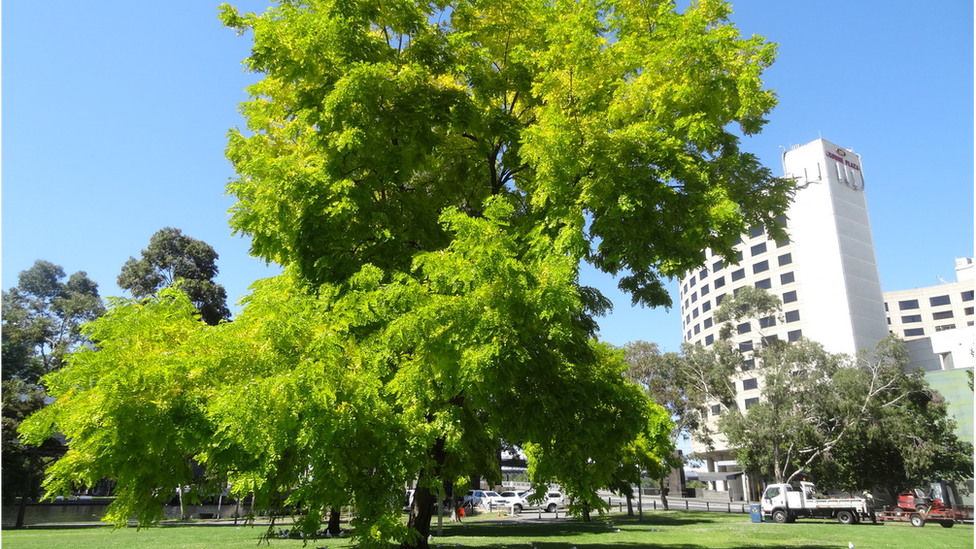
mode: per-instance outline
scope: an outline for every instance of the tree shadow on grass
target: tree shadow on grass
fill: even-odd
[[[704,549],[707,545],[687,542],[688,529],[723,523],[734,527],[751,522],[748,516],[736,515],[743,519],[739,522],[730,521],[728,516],[708,513],[683,513],[658,513],[646,515],[641,519],[616,515],[605,518],[595,518],[590,523],[574,519],[562,520],[524,520],[490,521],[445,525],[444,536],[455,538],[451,542],[467,537],[478,538],[477,547],[516,547],[526,549],[568,549],[569,538],[587,537],[577,543],[587,549],[607,549],[625,547],[636,547],[682,549]],[[757,546],[754,540],[744,539],[722,546],[731,549],[751,549]],[[836,549],[836,543],[791,545],[790,549]],[[677,541],[672,534],[680,531],[684,539]],[[436,547],[438,542],[432,541],[431,546]]]

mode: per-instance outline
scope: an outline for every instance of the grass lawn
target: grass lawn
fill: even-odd
[[[974,547],[974,529],[972,525],[960,525],[947,529],[933,523],[916,529],[907,523],[846,525],[823,521],[800,521],[794,524],[751,523],[749,515],[682,511],[656,511],[645,514],[643,522],[619,514],[585,523],[574,520],[540,521],[532,518],[513,520],[487,515],[468,518],[463,524],[444,523],[444,536],[431,538],[431,547],[465,547],[541,549],[608,549],[612,547],[699,549],[714,548],[737,549],[768,547],[811,549],[845,549],[851,541],[857,549],[957,549]],[[257,547],[264,526],[164,526],[140,531],[133,528],[113,531],[109,528],[5,531],[0,536],[4,549],[58,549],[146,549],[163,547],[167,549],[204,549]],[[338,549],[355,546],[350,539],[322,539],[310,541],[305,547]],[[261,547],[288,549],[304,547],[301,540],[274,540]]]

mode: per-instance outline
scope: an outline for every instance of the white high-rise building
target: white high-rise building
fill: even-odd
[[[764,337],[792,341],[802,337],[819,342],[830,352],[854,355],[861,349],[870,350],[889,333],[865,196],[865,182],[860,155],[819,138],[805,145],[793,147],[783,154],[784,177],[797,179],[798,190],[784,220],[790,240],[781,242],[770,240],[763,227],[752,228],[735,247],[738,257],[738,264],[729,264],[710,250],[705,250],[706,268],[687,273],[679,284],[684,341],[709,346],[719,337],[720,328],[712,316],[723,298],[746,286],[763,288],[781,298],[783,303],[783,322],[768,319],[762,329]],[[729,491],[734,500],[745,495],[745,479],[738,480],[738,469],[719,436],[713,450],[694,444],[691,449],[706,457],[709,472],[702,480],[717,481],[716,489]],[[759,381],[747,372],[736,381],[738,407],[746,409],[759,400]],[[744,352],[758,346],[757,335],[749,332],[747,323],[738,328],[735,341]],[[720,411],[716,405],[712,413],[717,416]]]

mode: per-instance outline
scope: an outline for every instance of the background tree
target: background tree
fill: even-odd
[[[649,396],[666,410],[674,423],[670,433],[670,439],[675,442],[681,438],[688,440],[693,432],[699,431],[707,413],[706,405],[708,393],[704,389],[706,385],[697,383],[693,372],[678,353],[661,353],[657,344],[639,341],[626,344],[624,349],[628,366],[626,374],[629,379],[644,389]],[[662,467],[658,468],[658,474],[654,476],[662,490],[662,505],[668,510],[667,498],[664,492],[665,480],[670,474],[673,467],[681,466],[682,462],[668,460]]]
[[[660,459],[670,452],[663,413],[624,377],[623,355],[596,341],[596,315],[609,305],[597,291],[578,286],[581,260],[620,277],[620,285],[638,304],[670,304],[660,280],[699,265],[704,247],[732,256],[734,241],[748,226],[773,223],[786,208],[793,184],[775,178],[739,145],[739,135],[756,134],[776,99],[760,80],[776,49],[759,37],[743,38],[727,20],[731,8],[723,2],[700,2],[679,13],[674,6],[625,0],[532,2],[285,1],[259,17],[222,6],[224,24],[254,36],[248,68],[263,75],[242,108],[247,128],[230,132],[227,155],[234,165],[232,228],[251,237],[253,254],[284,266],[285,276],[259,283],[236,321],[206,328],[187,323],[184,302],[172,299],[123,304],[90,329],[101,350],[76,354],[69,369],[50,377],[61,398],[26,429],[36,438],[57,425],[72,437],[72,450],[52,471],[47,486],[62,490],[73,480],[115,475],[122,487],[112,517],[138,515],[144,524],[158,517],[158,497],[191,479],[182,460],[193,458],[273,511],[291,503],[314,510],[354,501],[361,544],[382,545],[392,537],[411,547],[427,547],[433,497],[448,480],[496,474],[498,440],[533,448],[533,481],[559,480],[576,500],[593,505],[598,482],[614,482],[614,473],[584,479],[591,462],[616,473],[624,462]],[[407,526],[398,520],[399,489],[416,478],[417,490]],[[113,427],[93,431],[92,413]]]
[[[162,288],[179,283],[180,289],[188,294],[200,313],[204,321],[211,325],[230,318],[230,312],[226,304],[226,292],[222,285],[217,284],[212,280],[219,274],[216,262],[219,256],[213,248],[205,242],[183,235],[181,230],[167,227],[152,235],[148,248],[141,251],[141,259],[130,258],[124,265],[118,278],[118,284],[122,289],[129,290],[135,298],[142,298],[154,295]]]
[[[45,405],[47,396],[40,380],[42,375],[59,369],[63,366],[66,354],[87,341],[79,329],[83,323],[96,318],[105,311],[95,283],[88,278],[85,272],[79,271],[67,277],[62,267],[39,259],[31,268],[18,274],[18,285],[2,293],[2,423],[3,494],[5,503],[20,495],[23,501],[38,496],[40,472],[44,464],[64,451],[60,441],[48,438],[41,441],[40,447],[28,447],[18,438],[17,429],[24,418]],[[18,526],[22,525],[23,516],[18,516]]]
[[[856,358],[826,352],[820,344],[805,339],[789,343],[762,336],[763,347],[751,352],[760,378],[760,401],[746,410],[729,407],[718,423],[740,465],[776,482],[789,482],[802,472],[814,473],[822,487],[844,489],[850,492],[883,487],[893,493],[925,478],[967,479],[972,467],[971,446],[959,442],[940,395],[928,388],[922,371],[906,372],[910,362],[903,342],[893,335],[881,341],[870,357],[865,353]],[[724,300],[715,317],[727,323],[722,332],[728,336],[740,322],[754,323],[758,330],[779,314],[776,298],[759,289],[743,288],[735,297]]]

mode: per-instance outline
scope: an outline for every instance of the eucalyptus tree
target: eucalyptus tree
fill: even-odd
[[[149,246],[141,252],[140,260],[132,257],[123,265],[117,281],[120,288],[130,291],[135,298],[142,298],[153,295],[161,289],[176,284],[189,295],[204,320],[211,325],[230,318],[230,311],[226,304],[226,289],[213,281],[218,273],[216,262],[219,257],[213,247],[203,241],[184,235],[180,229],[166,227],[151,235]]]
[[[122,303],[90,328],[100,350],[80,353],[50,382],[64,392],[58,407],[37,418],[29,430],[37,436],[56,425],[71,433],[74,448],[49,476],[48,487],[63,490],[70,481],[114,474],[123,486],[113,517],[136,514],[145,525],[158,517],[158,498],[190,480],[184,461],[192,458],[271,510],[301,505],[304,528],[315,528],[321,508],[354,504],[361,544],[380,545],[392,537],[409,547],[427,547],[433,501],[447,480],[456,485],[475,472],[496,479],[499,439],[528,449],[534,482],[562,482],[577,500],[599,509],[598,484],[619,481],[622,463],[666,460],[670,420],[624,376],[623,354],[596,340],[596,317],[611,305],[599,292],[578,283],[581,260],[616,276],[635,304],[670,305],[662,280],[698,265],[705,247],[731,256],[735,240],[748,226],[772,223],[786,209],[793,188],[740,148],[739,136],[758,133],[776,99],[760,80],[776,50],[761,37],[744,38],[728,20],[729,4],[707,0],[679,12],[672,4],[620,0],[374,2],[363,0],[282,1],[260,16],[221,6],[223,23],[254,38],[246,68],[261,75],[241,109],[247,125],[229,132],[227,154],[238,174],[227,187],[237,201],[230,213],[232,230],[250,237],[252,254],[283,266],[285,275],[257,283],[236,321],[208,328],[195,325],[181,296],[168,291],[140,303]],[[406,526],[395,515],[401,488],[416,480],[414,505]],[[112,429],[96,431],[80,410],[96,411]],[[122,416],[151,418],[134,438]],[[83,390],[72,390],[82,378],[103,380]]]
[[[96,318],[104,312],[104,306],[98,291],[98,285],[82,271],[67,275],[62,267],[44,260],[37,260],[31,268],[19,273],[17,285],[2,293],[2,422],[3,489],[4,502],[21,495],[23,504],[29,496],[37,498],[42,465],[64,452],[62,442],[48,437],[41,438],[37,448],[26,447],[16,430],[26,416],[46,406],[48,396],[40,380],[43,375],[61,369],[65,362],[65,355],[87,342],[80,328],[83,323]],[[23,525],[22,507],[16,525]]]

